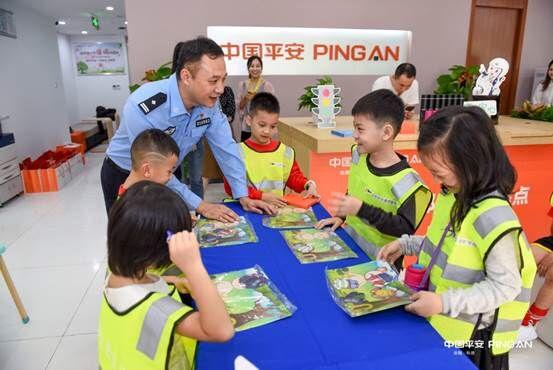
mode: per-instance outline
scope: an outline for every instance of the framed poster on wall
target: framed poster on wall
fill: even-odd
[[[73,50],[76,73],[78,76],[93,75],[102,75],[125,74],[125,62],[122,43],[118,42],[81,42],[73,44]]]
[[[0,35],[7,36],[13,38],[17,38],[15,27],[15,22],[13,12],[0,8]]]

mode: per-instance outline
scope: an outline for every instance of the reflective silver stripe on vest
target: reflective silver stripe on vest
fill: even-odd
[[[284,189],[285,183],[282,181],[277,181],[265,180],[258,183],[254,183],[252,184],[255,188],[259,190],[262,189],[268,189],[272,190],[275,189],[280,190]]]
[[[352,163],[354,164],[358,164],[360,157],[359,153],[358,152],[357,148],[354,149],[352,153]]]
[[[499,206],[490,209],[481,214],[474,222],[474,227],[482,239],[483,239],[499,225],[505,222],[512,221],[516,221],[517,219],[510,206]]]
[[[183,307],[183,305],[172,298],[167,296],[157,300],[150,306],[144,320],[136,348],[147,356],[153,360],[155,357],[158,346],[165,326],[169,316]]]
[[[442,277],[446,279],[470,285],[483,280],[486,276],[482,270],[475,270],[468,268],[452,264],[448,264],[446,269],[443,272]]]
[[[182,274],[182,272],[177,266],[173,265],[162,273],[162,276],[177,276]]]
[[[518,296],[514,299],[515,301],[527,303],[530,302],[531,294],[531,288],[526,288],[522,287],[521,291]]]
[[[452,264],[447,263],[448,255],[441,249],[434,264],[442,269],[442,278],[466,284],[471,284],[483,280],[485,276],[484,272],[481,270],[476,270]],[[432,255],[433,251],[436,247],[427,237],[425,239],[422,250],[430,256]]]
[[[294,155],[294,150],[290,147],[287,146],[285,149],[284,153],[284,157],[289,159],[293,159]]]
[[[392,191],[398,200],[399,199],[410,190],[413,186],[417,184],[420,180],[414,173],[409,172],[402,178],[392,187]]]
[[[344,229],[346,232],[371,259],[375,259],[380,249],[375,245],[367,241],[360,235],[350,226],[346,226]]]
[[[518,331],[522,321],[522,319],[517,320],[499,319],[497,321],[496,327],[494,332],[496,333],[507,332]]]

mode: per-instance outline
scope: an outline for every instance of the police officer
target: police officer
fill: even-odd
[[[179,53],[176,72],[168,79],[145,84],[133,93],[128,99],[123,110],[122,121],[120,126],[110,142],[101,171],[101,180],[106,208],[108,212],[117,196],[118,189],[128,175],[131,167],[130,150],[131,144],[139,133],[150,128],[160,129],[172,136],[181,150],[179,164],[195,145],[205,136],[213,151],[214,155],[231,187],[234,198],[239,200],[245,211],[274,213],[274,209],[265,202],[248,198],[244,164],[232,137],[226,116],[221,112],[218,100],[224,89],[225,81],[227,75],[223,51],[214,41],[204,37],[184,42]],[[226,206],[206,202],[193,193],[189,188],[173,176],[167,185],[181,196],[190,208],[195,210],[206,218],[229,222],[235,220],[238,216]]]

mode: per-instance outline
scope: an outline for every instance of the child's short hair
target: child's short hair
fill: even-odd
[[[386,89],[379,89],[368,94],[359,99],[354,105],[352,109],[352,115],[366,115],[373,121],[380,126],[384,125],[386,123],[390,123],[394,130],[394,137],[400,132],[404,117],[404,104],[402,100],[391,91]]]
[[[259,92],[253,97],[250,103],[249,114],[250,116],[254,116],[258,111],[262,111],[273,114],[273,113],[280,114],[280,107],[278,99],[272,94],[267,92]]]
[[[147,129],[139,134],[132,143],[131,148],[131,156],[132,168],[137,171],[144,162],[144,161],[159,158],[159,156],[168,157],[174,154],[174,155],[179,158],[180,150],[176,142],[172,138],[171,136],[158,129]]]
[[[167,230],[176,233],[184,230],[191,231],[192,223],[189,211],[183,200],[174,192],[167,187],[150,181],[140,181],[130,187],[126,192],[115,204],[109,212],[107,241],[108,251],[108,267],[115,274],[130,278],[142,278],[149,267],[160,267],[170,265],[170,260],[167,239]]]
[[[498,137],[491,119],[487,115],[481,108],[475,107],[448,106],[438,111],[420,126],[417,148],[420,154],[430,156],[439,155],[452,166],[452,170],[458,179],[460,189],[456,194],[456,202],[452,210],[452,225],[457,227],[464,218],[476,200],[496,190],[506,197],[511,193],[516,182],[516,171],[510,162],[505,150]]]

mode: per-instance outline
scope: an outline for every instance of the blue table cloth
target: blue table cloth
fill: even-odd
[[[286,244],[278,230],[266,228],[262,223],[262,215],[247,213],[247,217],[251,222],[259,238],[259,242],[239,245],[201,249],[203,260],[210,274],[239,270],[259,265],[284,295],[297,307],[297,311],[290,317],[259,327],[236,333],[233,339],[226,343],[200,343],[197,356],[197,370],[216,370],[233,369],[235,357],[241,354],[261,370],[310,369],[338,369],[342,370],[365,369],[475,369],[468,358],[458,350],[446,347],[443,340],[425,319],[409,313],[400,307],[351,319],[333,300],[328,289],[325,276],[325,268],[336,268],[367,262],[368,258],[350,237],[341,228],[336,232],[360,258],[301,265]],[[328,213],[319,204],[312,208],[319,219],[328,217]],[[229,206],[239,214],[245,214],[237,203]]]

